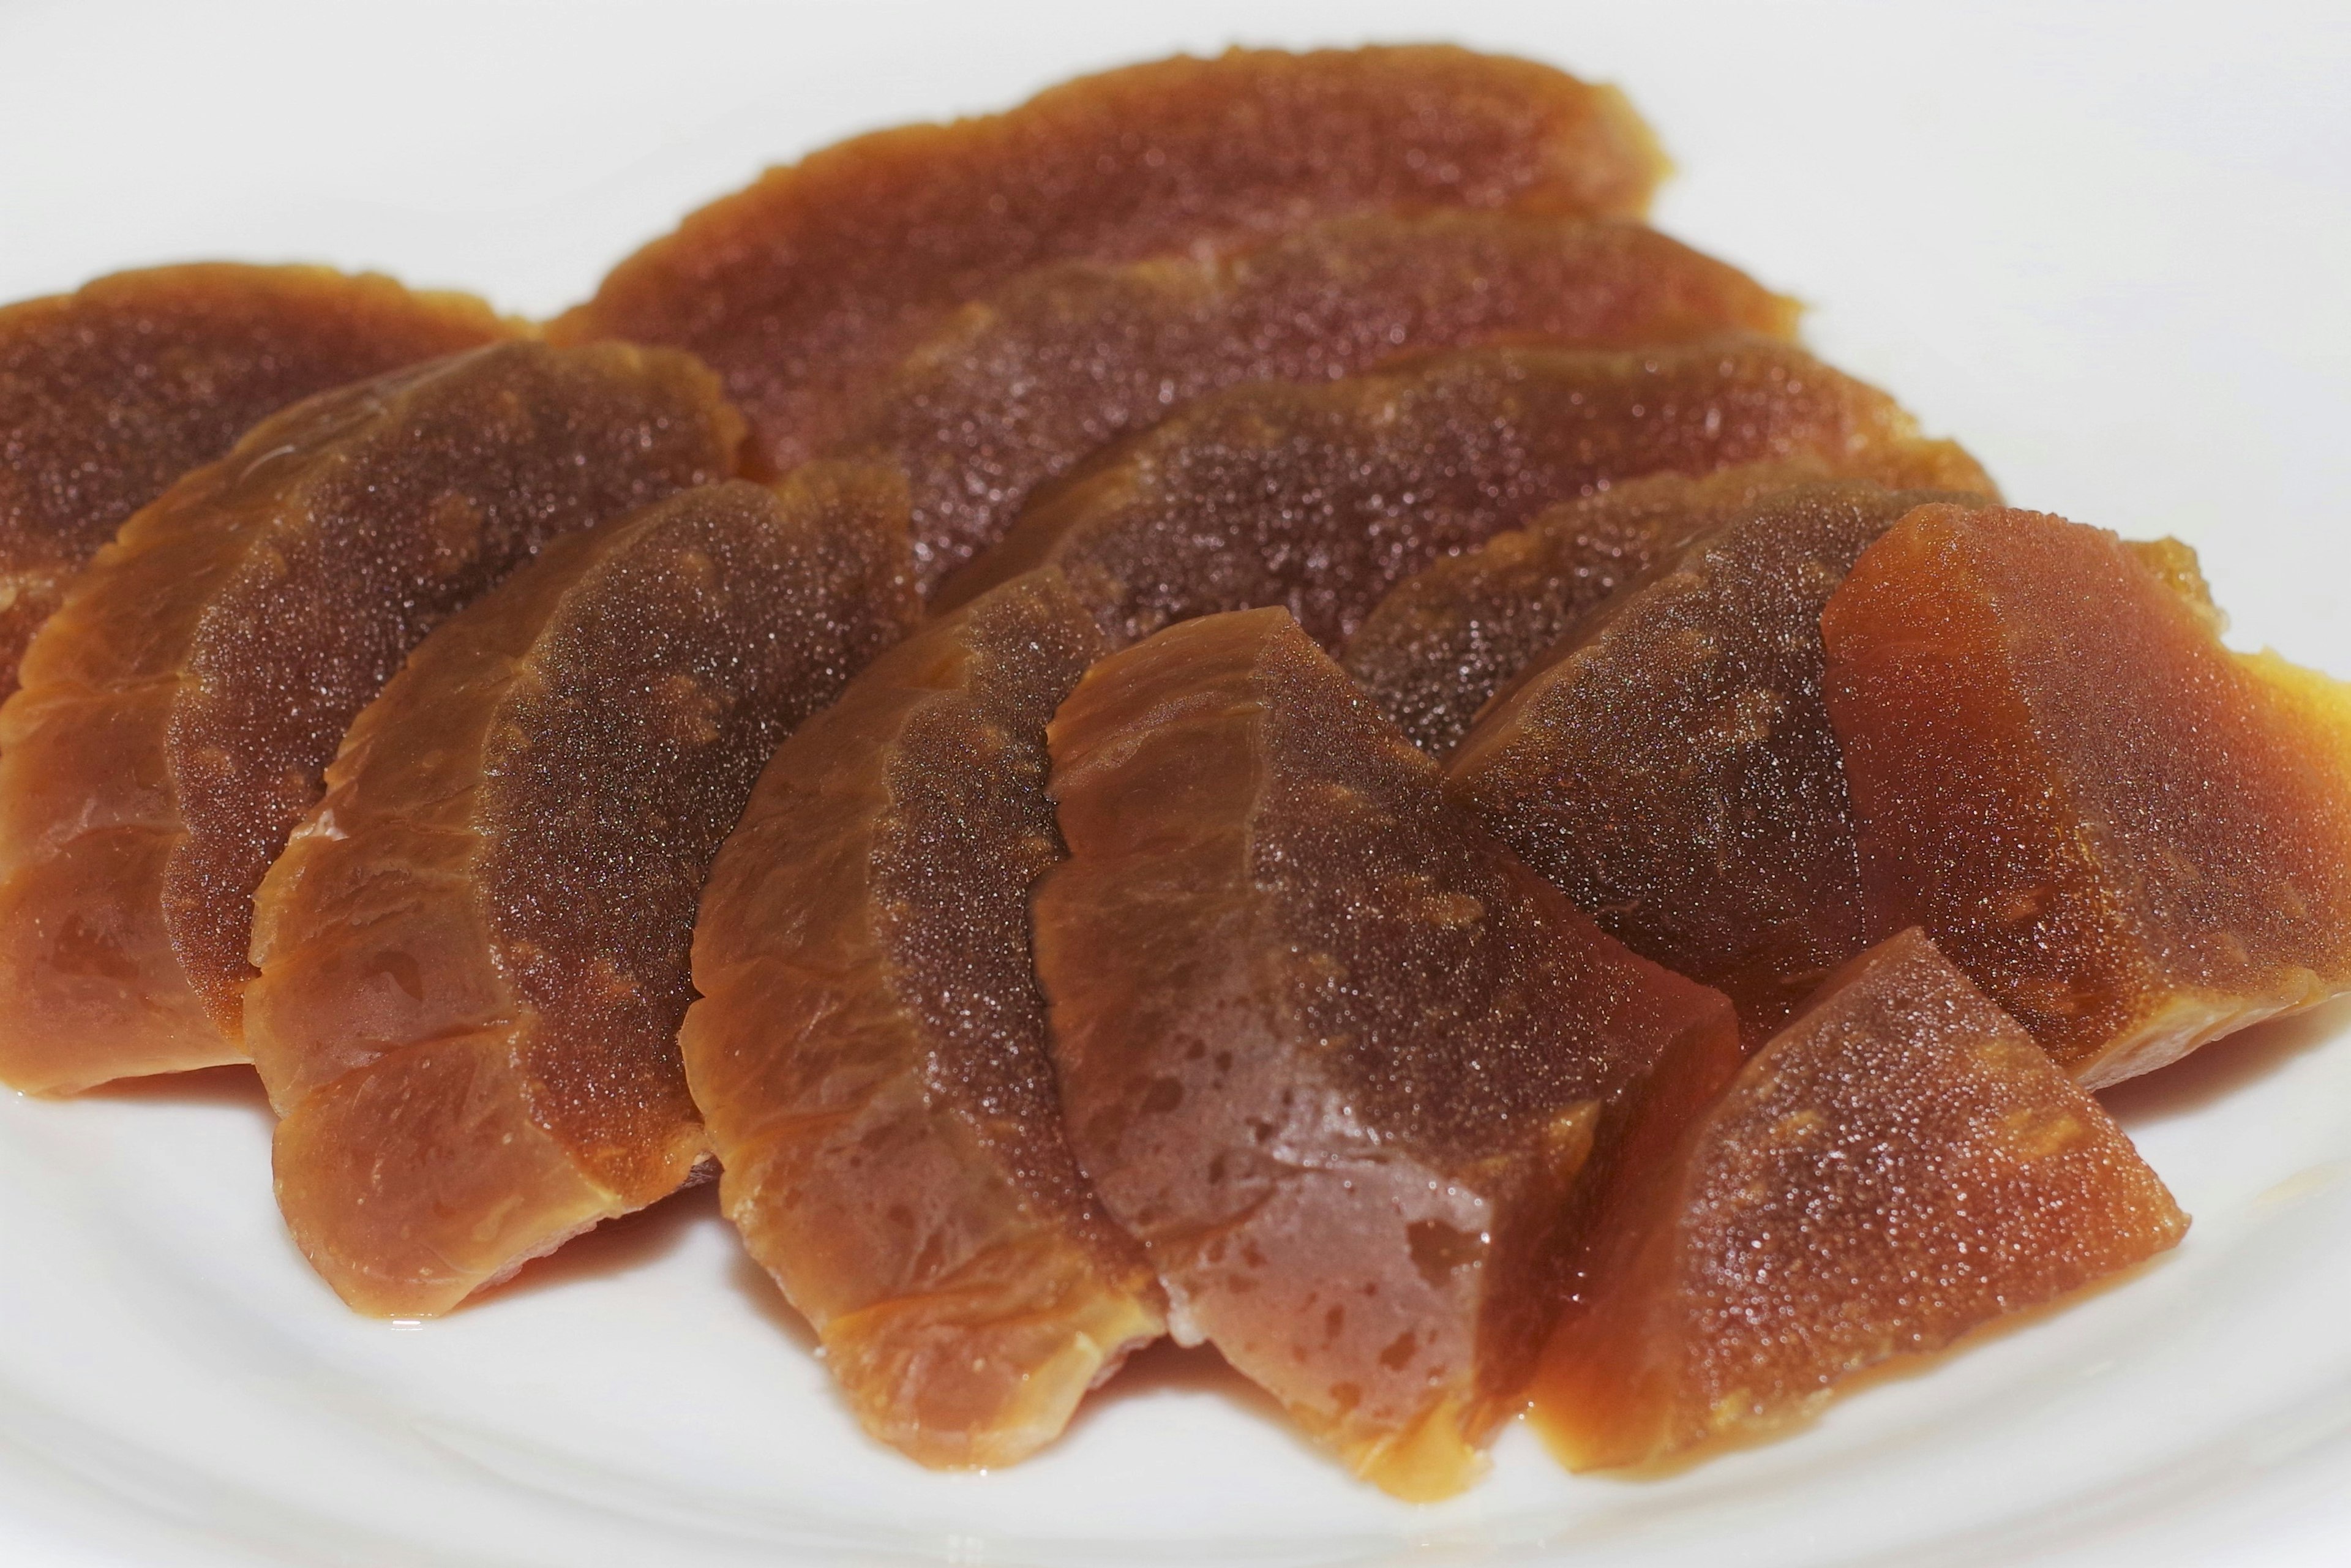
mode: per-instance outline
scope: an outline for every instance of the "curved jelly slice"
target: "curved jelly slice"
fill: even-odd
[[[277,1195],[297,1242],[349,1303],[381,1316],[436,1313],[597,1221],[646,1205],[679,1186],[705,1151],[675,1041],[691,994],[687,950],[705,873],[776,744],[916,619],[901,480],[887,472],[812,465],[773,490],[741,482],[689,490],[622,519],[567,538],[435,631],[354,723],[327,776],[328,794],[298,829],[257,891],[245,1039],[282,1119],[275,1137]]]
[[[1447,792],[1635,951],[1729,994],[1757,1039],[1775,1029],[1834,969],[1869,945],[1853,815],[1822,689],[1821,610],[1862,551],[1915,506],[1969,498],[1849,482],[1803,484],[1765,494],[1729,514],[1615,597],[1506,687],[1447,763]]]
[[[831,1370],[868,1430],[927,1465],[962,1467],[1012,1463],[1056,1436],[1086,1390],[1162,1329],[1162,1302],[1148,1264],[1098,1206],[1063,1134],[1029,941],[1029,885],[1061,852],[1047,796],[1044,723],[1102,646],[1091,619],[1050,572],[998,590],[902,643],[778,750],[714,867],[695,938],[695,1003],[681,1037],[689,1080],[724,1169],[722,1200],[751,1250],[819,1332]]]
[[[2231,653],[2183,546],[2154,552],[2104,531],[2028,512],[1928,507],[1909,516],[1863,555],[1823,613],[1828,700],[1859,826],[1864,890],[1885,928],[1914,922],[2081,1082],[2094,1087],[2150,1070],[2248,1023],[2314,1004],[2351,986],[2351,689],[2274,658]]]
[[[552,325],[557,341],[614,337],[691,348],[717,368],[778,471],[816,454],[839,434],[866,392],[956,307],[1029,267],[1066,259],[1132,260],[1265,235],[1344,213],[1461,207],[1599,216],[1638,215],[1663,168],[1647,131],[1619,94],[1532,63],[1447,47],[1410,47],[1306,53],[1235,50],[1212,59],[1174,57],[1068,82],[1002,115],[876,132],[821,151],[690,215],[676,231],[619,265],[591,300]]]
[[[610,345],[566,351],[517,343],[490,347],[321,395],[264,422],[222,462],[190,475],[132,519],[79,578],[26,653],[22,688],[0,713],[0,979],[16,1003],[0,1019],[0,1077],[25,1090],[67,1092],[109,1079],[243,1060],[240,1018],[255,887],[321,789],[321,775],[346,727],[428,631],[554,538],[728,473],[741,429],[709,374],[684,354]]]
[[[1843,453],[1817,452],[1796,463],[1741,465],[1702,476],[1664,475],[1615,486],[1599,494],[1548,508],[1522,528],[1499,534],[1476,549],[1438,560],[1396,585],[1369,613],[1344,645],[1340,661],[1418,747],[1441,760],[1448,756],[1491,698],[1621,589],[1771,491],[1849,473],[1895,488],[1939,485],[1990,492],[1990,482],[1943,443],[1915,441]]]
[[[1561,1323],[1535,1385],[1534,1420],[1561,1460],[1577,1469],[1651,1464],[1714,1442],[1761,1434],[1812,1415],[1842,1382],[1894,1359],[1940,1351],[1973,1328],[2053,1301],[2176,1245],[2189,1220],[2099,1104],[2057,1071],[2024,1032],[1913,929],[1872,949],[1838,972],[1658,1159],[1624,1164],[1596,1227],[1581,1304]]]
[[[1433,561],[1526,522],[1547,506],[1638,476],[1834,455],[1848,472],[1876,452],[1905,474],[1949,467],[1969,489],[1981,473],[1955,445],[1919,442],[1912,421],[1888,398],[1778,340],[1742,337],[1633,353],[1508,348],[1437,354],[1414,365],[1316,385],[1255,383],[1216,393],[1086,462],[1037,497],[1001,543],[944,585],[936,602],[948,606],[1034,565],[1058,565],[1119,645],[1188,616],[1281,604],[1325,647],[1339,647],[1390,588]]]
[[[1270,609],[1190,621],[1103,661],[1087,674],[1051,725],[1052,789],[1071,857],[1041,881],[1035,901],[1037,969],[1051,1004],[1053,1051],[1070,1135],[1105,1206],[1144,1242],[1168,1289],[1178,1336],[1209,1340],[1365,1477],[1405,1498],[1446,1496],[1476,1474],[1479,1444],[1516,1405],[1562,1291],[1581,1177],[1659,1061],[1698,1040],[1735,1054],[1735,1023],[1723,998],[1634,956],[1442,798],[1437,768],[1389,725],[1282,610]]]
[[[477,299],[459,294],[411,292],[385,277],[345,275],[321,267],[194,264],[115,274],[67,294],[0,307],[0,699],[16,689],[17,664],[35,632],[62,600],[67,581],[128,519],[186,471],[219,459],[251,425],[287,404],[329,389],[512,335],[515,329]]]
[[[1735,270],[1637,225],[1456,211],[1406,218],[1384,214],[1334,220],[1244,251],[1220,256],[1162,257],[1124,266],[1070,262],[1024,274],[960,311],[881,386],[839,450],[897,465],[911,476],[917,559],[926,588],[1001,535],[1031,490],[1106,443],[1214,390],[1247,381],[1327,381],[1406,353],[1504,341],[1611,348],[1667,343],[1740,329],[1788,336],[1796,308]]]

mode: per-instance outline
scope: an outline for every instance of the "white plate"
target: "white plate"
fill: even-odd
[[[346,1314],[286,1244],[268,1197],[266,1108],[235,1071],[52,1103],[0,1099],[0,1562],[14,1565],[674,1565],[873,1563],[1379,1564],[2338,1564],[2351,1558],[2351,1048],[2343,1009],[2257,1031],[2109,1099],[2198,1221],[2181,1251],[2127,1286],[1839,1406],[1808,1433],[1656,1483],[1569,1478],[1513,1431],[1489,1485],[1456,1503],[1414,1511],[1346,1480],[1206,1358],[1159,1351],[1095,1402],[1060,1448],[1014,1473],[927,1475],[863,1440],[831,1396],[799,1328],[699,1194],[611,1229],[450,1321],[402,1331]],[[1813,341],[1975,447],[2018,500],[2139,534],[2178,532],[2198,544],[2244,637],[2351,674],[2343,508],[2351,490],[2351,29],[2343,8],[1961,7],[1206,3],[1151,14],[1122,7],[451,5],[46,5],[0,2],[0,298],[57,290],[117,267],[205,255],[370,265],[544,313],[580,297],[611,260],[758,168],[852,130],[1007,104],[1071,71],[1185,47],[1449,36],[1624,80],[1686,168],[1659,213],[1676,232],[1818,302]]]

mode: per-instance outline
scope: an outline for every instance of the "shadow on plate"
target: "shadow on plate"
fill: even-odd
[[[122,1079],[89,1089],[57,1103],[88,1102],[180,1106],[216,1106],[246,1110],[274,1126],[275,1118],[260,1079],[250,1065],[235,1063],[181,1072]]]
[[[600,1224],[548,1256],[532,1260],[507,1281],[475,1297],[472,1304],[517,1299],[595,1280],[611,1278],[654,1266],[674,1254],[693,1233],[706,1226],[724,1227],[714,1183],[705,1181],[637,1211]]]
[[[2136,1132],[2179,1116],[2194,1113],[2268,1076],[2351,1029],[2351,997],[2344,997],[2296,1015],[2259,1024],[2201,1048],[2179,1062],[2099,1092],[2098,1100],[2128,1131]]]

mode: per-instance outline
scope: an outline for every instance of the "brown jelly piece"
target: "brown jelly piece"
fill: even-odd
[[[1562,1266],[1587,1162],[1663,1056],[1698,1038],[1735,1052],[1735,1023],[1723,998],[1635,957],[1442,799],[1439,776],[1280,608],[1186,622],[1096,665],[1052,721],[1053,791],[1071,858],[1044,877],[1035,899],[1037,968],[1051,1005],[1053,1052],[1071,1137],[1110,1211],[1144,1242],[1168,1289],[1177,1336],[1208,1340],[1367,1479],[1407,1499],[1447,1496],[1475,1476],[1481,1440],[1516,1406],[1566,1279]]]
[[[1729,994],[1756,1039],[1780,1025],[1833,969],[1869,945],[1852,811],[1822,689],[1821,610],[1860,553],[1916,505],[1968,498],[1854,482],[1819,482],[1768,492],[1732,512],[1609,601],[1509,686],[1451,757],[1447,792],[1633,950]]]
[[[477,299],[460,294],[412,292],[383,276],[342,274],[321,267],[194,264],[115,274],[66,294],[0,307],[0,699],[16,689],[17,664],[34,633],[62,600],[67,580],[134,514],[184,472],[220,458],[251,425],[287,404],[333,387],[512,335],[514,329]]]
[[[1530,62],[1437,46],[1304,53],[1235,50],[1209,59],[1178,57],[1071,81],[1001,115],[872,133],[827,149],[707,206],[615,268],[592,299],[549,329],[559,342],[615,337],[691,348],[717,368],[778,471],[817,454],[839,435],[866,392],[955,308],[1030,267],[1068,259],[1125,261],[1242,242],[1348,213],[1466,208],[1596,216],[1637,216],[1664,168],[1648,132],[1620,94]]]
[[[994,1466],[1017,1461],[1060,1433],[1083,1393],[1162,1331],[1162,1298],[1142,1253],[1103,1214],[1064,1138],[1030,952],[1028,898],[1036,875],[1061,854],[1046,787],[1045,721],[1102,647],[1092,620],[1050,573],[1008,585],[921,631],[874,664],[778,749],[715,864],[695,937],[693,978],[703,998],[688,1012],[682,1040],[689,1080],[724,1169],[722,1201],[755,1255],[820,1333],[830,1369],[869,1432],[932,1467]]]
[[[742,481],[688,490],[622,519],[564,538],[429,635],[346,736],[319,801],[257,890],[245,1040],[281,1117],[275,1142],[277,1194],[296,1241],[349,1303],[378,1316],[435,1314],[590,1226],[674,1191],[706,1153],[675,1041],[689,1000],[688,947],[705,873],[776,744],[916,619],[903,482],[892,472],[814,465],[772,490]]]
[[[1437,559],[1525,523],[1548,506],[1636,476],[1835,454],[1849,471],[1867,454],[1980,476],[1961,451],[1945,443],[1921,453],[1913,422],[1887,397],[1777,340],[1741,337],[1635,352],[1528,349],[1475,350],[1436,355],[1413,365],[1315,385],[1257,383],[1220,392],[1100,454],[1039,495],[1001,543],[944,585],[936,602],[948,606],[1034,565],[1058,565],[1119,646],[1190,616],[1280,604],[1324,647],[1338,648],[1395,584]]]
[[[2324,675],[2228,650],[2182,547],[2149,552],[2101,530],[2029,512],[1935,507],[1916,511],[1865,553],[1823,614],[1829,701],[1859,828],[1864,887],[1881,929],[1916,923],[2080,1082],[2095,1088],[2152,1069],[2250,1022],[2312,1005],[2351,985],[2351,695]]]
[[[1635,224],[1453,211],[1414,217],[1376,214],[1333,220],[1235,254],[1161,257],[1122,267],[1073,261],[1024,274],[960,311],[883,383],[841,444],[847,455],[894,463],[911,476],[917,559],[926,588],[1000,536],[1031,490],[1108,442],[1217,388],[1250,381],[1327,381],[1409,352],[1509,341],[1616,348],[1670,342],[1740,329],[1788,336],[1796,308],[1734,269]]]
[[[1658,1159],[1625,1162],[1597,1226],[1581,1300],[1560,1324],[1535,1384],[1534,1421],[1561,1460],[1575,1470],[1653,1464],[1720,1442],[1762,1435],[1814,1413],[1842,1382],[1898,1358],[1934,1353],[2004,1315],[2044,1305],[2172,1247],[2189,1221],[2104,1109],[2053,1066],[2028,1035],[1912,929],[1844,967]]]
[[[0,1018],[0,1076],[21,1089],[59,1092],[120,1077],[238,1061],[254,891],[292,828],[319,798],[322,774],[346,728],[425,633],[555,538],[728,473],[742,428],[709,373],[683,353],[608,345],[565,351],[526,341],[488,347],[326,393],[257,425],[223,461],[187,476],[131,519],[79,578],[26,655],[22,688],[0,714],[0,978],[15,1003]]]
[[[1546,509],[1523,528],[1497,535],[1475,549],[1437,560],[1389,591],[1346,642],[1341,662],[1422,749],[1443,760],[1497,692],[1570,634],[1617,591],[1771,491],[1847,474],[1892,486],[1948,486],[1991,494],[1991,482],[1948,443],[1915,441],[1843,453],[1818,452],[1797,463],[1741,465],[1705,476],[1659,475]]]

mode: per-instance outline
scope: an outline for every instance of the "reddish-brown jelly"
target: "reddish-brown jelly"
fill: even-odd
[[[514,328],[468,295],[412,292],[382,276],[348,276],[321,267],[195,264],[115,274],[73,292],[0,308],[0,699],[16,689],[17,663],[39,626],[61,601],[67,581],[129,517],[186,471],[220,458],[246,429],[279,408],[324,390],[511,335]]]
[[[321,776],[346,728],[429,630],[555,538],[729,472],[742,428],[708,373],[684,354],[611,345],[563,351],[528,342],[493,346],[318,396],[264,422],[219,463],[188,476],[131,521],[86,571],[27,651],[21,689],[0,714],[0,980],[15,1002],[0,1018],[0,1076],[21,1088],[58,1092],[123,1076],[238,1061],[254,888],[322,789]]]
[[[1890,399],[1775,340],[1742,337],[1636,352],[1515,349],[1448,352],[1406,367],[1315,385],[1258,383],[1217,392],[1097,455],[1039,495],[1001,543],[944,585],[938,602],[950,605],[1036,564],[1058,565],[1118,645],[1193,615],[1281,605],[1324,647],[1339,647],[1391,587],[1437,559],[1524,523],[1547,506],[1640,476],[1834,455],[1846,472],[1877,454],[1914,483],[1948,465],[1966,489],[1981,473],[1955,445],[1919,443],[1913,423]]]
[[[2052,1301],[2172,1247],[2188,1219],[2099,1104],[2056,1070],[2024,1032],[1913,929],[1870,950],[1836,974],[1660,1157],[1624,1162],[1595,1229],[1580,1299],[1550,1344],[1535,1385],[1535,1422],[1563,1463],[1579,1469],[1651,1464],[1713,1442],[1761,1434],[1814,1412],[1841,1381],[1902,1356],[1937,1352],[1976,1327]]]
[[[1588,216],[1637,216],[1664,166],[1648,132],[1619,94],[1529,62],[1438,46],[1304,53],[1237,49],[1213,58],[1176,57],[1069,81],[1002,115],[880,131],[823,150],[690,215],[678,230],[621,264],[591,299],[552,326],[558,341],[618,337],[690,348],[716,367],[777,469],[813,455],[841,434],[869,390],[956,307],[1028,268],[1065,259],[1130,260],[1248,241],[1346,213],[1469,208]]]
[[[380,1316],[434,1314],[589,1226],[674,1191],[705,1153],[675,1041],[691,995],[686,952],[705,873],[777,742],[916,618],[902,482],[893,473],[815,465],[772,490],[741,481],[686,491],[624,518],[565,538],[428,636],[347,735],[320,803],[296,831],[257,892],[245,1039],[281,1117],[275,1140],[277,1195],[297,1242],[349,1303]]]
[[[1031,490],[1100,446],[1209,392],[1245,381],[1330,381],[1405,353],[1503,341],[1614,348],[1662,344],[1740,328],[1786,336],[1795,308],[1737,271],[1636,225],[1455,211],[1406,218],[1383,214],[1337,219],[1233,255],[1164,256],[1122,267],[1073,261],[1024,274],[961,310],[890,376],[843,438],[841,451],[895,464],[911,476],[917,562],[926,588],[1000,536]]]
[[[1476,1473],[1479,1444],[1516,1405],[1564,1285],[1563,1258],[1587,1162],[1662,1057],[1698,1038],[1729,1050],[1735,1025],[1723,998],[1636,958],[1442,799],[1438,775],[1280,609],[1187,621],[1098,664],[1050,727],[1054,795],[1071,857],[1040,883],[1035,910],[1038,973],[1051,1004],[1053,1051],[1071,1138],[1109,1210],[1144,1242],[1168,1289],[1178,1337],[1209,1340],[1368,1479],[1406,1498],[1448,1495]]]
[[[1823,614],[1829,701],[1860,831],[1863,883],[1880,927],[1914,922],[2081,1082],[2094,1087],[2150,1070],[2249,1022],[2306,1007],[2351,986],[2351,695],[2343,685],[2275,658],[2231,653],[2183,549],[2152,554],[2099,530],[2036,513],[1930,507],[1913,513],[1865,553]]]
[[[752,1251],[820,1333],[829,1366],[868,1430],[927,1465],[959,1467],[1010,1464],[1058,1435],[1082,1394],[1163,1327],[1161,1293],[1139,1249],[1102,1212],[1065,1140],[1029,949],[1030,884],[1062,852],[1046,795],[1045,722],[1102,647],[1092,620],[1050,571],[1003,586],[886,653],[778,749],[713,869],[694,944],[695,1003],[681,1038],[688,1076],[724,1171],[722,1199]]]

